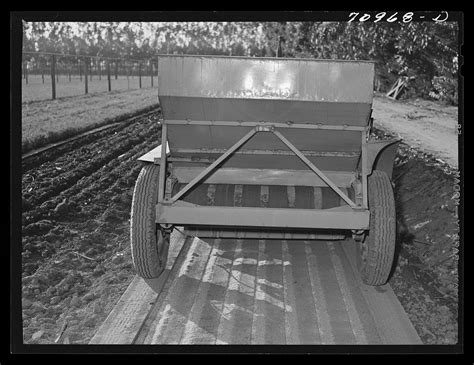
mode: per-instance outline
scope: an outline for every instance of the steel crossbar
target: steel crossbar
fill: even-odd
[[[353,201],[340,189],[319,169],[297,148],[285,137],[279,131],[275,130],[275,125],[266,125],[259,123],[252,123],[253,128],[211,164],[201,172],[184,187],[169,199],[164,200],[164,187],[166,179],[166,151],[165,149],[167,141],[167,127],[168,121],[162,123],[162,145],[162,149],[160,169],[160,176],[158,194],[160,203],[171,204],[175,202],[202,180],[220,164],[226,160],[244,144],[254,136],[257,132],[272,132],[278,138],[299,158],[322,180],[338,195],[352,208],[362,208]],[[362,146],[362,159],[364,156],[364,146]],[[176,121],[171,121],[171,124],[176,124]],[[366,187],[366,180],[363,185]]]

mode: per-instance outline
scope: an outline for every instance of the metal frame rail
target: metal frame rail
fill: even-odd
[[[162,120],[162,127],[161,158],[157,161],[160,165],[160,173],[158,185],[157,224],[198,224],[235,225],[233,218],[238,218],[239,225],[259,225],[263,227],[333,228],[340,229],[367,229],[369,218],[367,192],[367,137],[370,126],[349,126],[314,124],[278,123],[227,121]],[[316,210],[286,209],[231,207],[207,207],[188,203],[178,200],[210,174],[256,134],[261,132],[272,133],[287,146],[289,150],[308,166],[308,168],[349,205],[328,209]],[[168,125],[180,125],[195,125],[244,126],[253,128],[197,175],[172,197],[167,186],[167,164],[168,160],[166,150],[168,135]],[[287,129],[293,128],[358,131],[361,133],[361,186],[360,193],[356,192],[356,203],[351,199],[323,172],[316,166],[277,129]],[[263,218],[268,213],[269,219]],[[246,153],[252,154],[251,150]]]

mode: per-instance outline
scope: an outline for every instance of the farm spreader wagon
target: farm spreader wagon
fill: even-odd
[[[398,140],[379,141],[371,140],[374,63],[365,61],[199,56],[159,56],[158,71],[158,95],[163,115],[160,146],[139,158],[144,164],[135,186],[131,214],[131,239],[133,263],[139,275],[145,278],[158,277],[166,265],[170,234],[175,226],[183,227],[189,233],[200,237],[266,239],[305,240],[340,240],[351,234],[357,247],[360,275],[367,285],[382,285],[387,281],[393,261],[396,231],[395,206],[391,178]]]

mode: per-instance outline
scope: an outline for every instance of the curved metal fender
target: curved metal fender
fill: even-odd
[[[367,142],[366,146],[367,156],[367,169],[369,176],[373,170],[380,170],[386,172],[390,179],[392,179],[393,167],[395,157],[398,145],[401,141],[400,139],[393,140],[377,141],[371,141]]]
[[[137,159],[138,161],[153,162],[151,163],[155,162],[155,159],[157,159],[161,158],[161,145],[160,145],[146,153]],[[168,144],[167,143],[166,150],[167,154],[169,154],[170,153]]]

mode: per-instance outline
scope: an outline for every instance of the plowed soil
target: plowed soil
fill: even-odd
[[[23,337],[25,343],[87,343],[113,307],[135,274],[131,262],[129,242],[129,217],[133,186],[142,165],[135,160],[142,154],[159,145],[158,111],[154,116],[133,124],[120,126],[79,140],[24,163],[22,181],[22,243]],[[398,228],[397,265],[390,282],[425,344],[457,343],[457,282],[457,251],[459,244],[457,220],[457,206],[456,171],[436,158],[401,144],[394,172]],[[385,132],[377,131],[376,136],[383,137]]]
[[[22,190],[23,226],[22,236],[23,246],[22,261],[24,343],[53,343],[62,326],[68,323],[60,342],[86,343],[127,286],[134,274],[131,263],[129,244],[129,216],[133,187],[141,167],[136,158],[159,144],[158,113],[152,117],[130,125],[117,127],[80,140],[23,164]]]
[[[425,344],[456,344],[458,340],[458,297],[459,233],[458,216],[459,194],[459,171],[436,157],[402,143],[399,147],[395,163],[393,177],[397,218],[397,233],[396,262],[390,284]],[[377,137],[389,138],[394,136],[378,129],[375,133]]]

